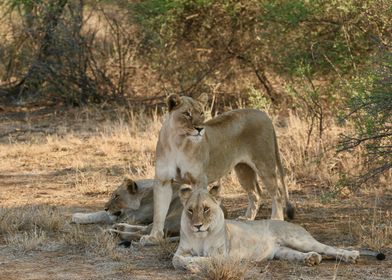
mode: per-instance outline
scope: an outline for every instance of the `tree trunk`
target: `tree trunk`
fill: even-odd
[[[255,74],[257,77],[262,86],[264,87],[265,91],[270,98],[271,102],[274,104],[276,104],[278,95],[265,74],[265,71],[261,67],[257,65],[253,65],[254,70]]]

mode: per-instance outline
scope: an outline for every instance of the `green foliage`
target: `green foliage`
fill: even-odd
[[[312,1],[312,4],[308,1],[295,0],[291,1],[273,0],[271,1],[263,1],[261,4],[261,9],[264,11],[261,17],[262,22],[268,23],[269,22],[275,22],[279,23],[293,27],[298,26],[302,22],[310,18],[314,12],[314,10],[318,1]]]
[[[353,86],[355,92],[350,100],[350,119],[354,120],[356,127],[357,134],[353,136],[345,136],[342,140],[342,145],[341,150],[350,150],[362,145],[365,149],[370,169],[358,179],[362,182],[381,173],[386,172],[392,168],[392,129],[391,125],[392,121],[392,52],[388,49],[384,47],[374,61],[375,65],[371,67],[359,78],[357,78]]]
[[[372,54],[377,45],[370,37],[374,34],[385,37],[389,33],[388,25],[391,21],[388,15],[388,1],[373,1],[369,0],[351,1],[335,0],[337,1],[277,0],[249,1],[243,2],[224,0],[213,1],[161,0],[148,0],[129,5],[133,15],[145,36],[145,41],[151,49],[151,42],[156,43],[150,52],[165,55],[151,56],[156,60],[162,60],[158,64],[165,65],[164,70],[168,70],[167,60],[177,60],[176,65],[183,63],[181,56],[192,60],[190,53],[195,52],[194,48],[203,49],[213,48],[208,57],[226,52],[229,44],[232,50],[248,61],[256,61],[261,62],[280,75],[295,76],[297,67],[307,64],[314,79],[327,78],[332,81],[343,75],[350,76],[361,67]],[[190,62],[195,66],[207,56],[203,55]],[[186,69],[195,74],[191,66]]]
[[[391,78],[392,72],[392,56],[391,52],[384,52],[380,58],[381,62],[376,69],[370,69],[361,77],[355,82],[355,93],[351,99],[349,104],[351,109],[356,116],[357,129],[360,137],[364,137],[378,134],[383,131],[382,126],[391,122],[392,110],[392,82]]]
[[[160,43],[160,36],[166,36],[166,38],[173,36],[175,22],[183,17],[182,15],[193,9],[198,9],[207,7],[214,2],[211,0],[196,0],[192,1],[182,0],[147,0],[129,4],[128,7],[132,12],[133,19],[141,26],[148,37],[148,43]]]
[[[252,108],[267,111],[270,109],[271,105],[271,100],[264,96],[263,93],[256,89],[252,86],[251,87],[250,85],[248,94],[249,106]]]
[[[14,6],[27,5],[35,4],[39,4],[43,2],[43,0],[8,0],[9,4]]]

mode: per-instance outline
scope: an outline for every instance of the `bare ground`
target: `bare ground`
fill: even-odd
[[[171,265],[171,255],[175,250],[176,244],[143,248],[136,245],[128,249],[116,246],[116,241],[102,233],[103,225],[77,226],[69,223],[71,214],[80,211],[100,210],[109,193],[121,181],[124,174],[130,173],[136,178],[153,177],[154,149],[159,121],[150,122],[124,111],[117,111],[104,115],[98,110],[77,109],[64,111],[60,108],[54,111],[43,108],[30,108],[23,111],[4,110],[0,117],[0,247],[0,279],[204,279],[207,275],[193,275],[174,271]],[[340,193],[338,197],[332,196],[329,189],[305,179],[297,182],[295,188],[291,188],[291,197],[296,206],[297,213],[294,222],[300,224],[310,231],[317,239],[328,244],[345,247],[380,249],[388,256],[384,262],[369,258],[361,258],[357,264],[347,264],[334,261],[325,261],[315,268],[281,261],[267,261],[260,263],[248,263],[245,279],[392,279],[392,192],[390,187],[368,187],[360,191]],[[246,209],[247,199],[229,175],[224,182],[226,189],[224,203],[232,219],[238,216]],[[268,218],[270,211],[270,201],[266,195],[258,218]],[[49,225],[32,218],[41,215],[53,220]],[[24,217],[24,224],[14,225]],[[14,220],[9,218],[10,212],[15,214]]]

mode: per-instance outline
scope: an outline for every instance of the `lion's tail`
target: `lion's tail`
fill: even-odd
[[[368,256],[375,257],[379,260],[384,260],[386,258],[385,254],[382,254],[384,253],[368,250],[360,250],[359,253],[360,251],[360,256]]]
[[[287,187],[284,179],[285,175],[280,156],[279,151],[279,149],[276,135],[275,130],[273,130],[274,138],[275,150],[275,154],[277,165],[279,172],[280,176],[281,184],[283,187],[283,193],[286,205],[286,210],[285,208],[286,216],[290,219],[294,219],[295,211],[295,210],[294,206],[290,203],[289,198],[288,188]]]

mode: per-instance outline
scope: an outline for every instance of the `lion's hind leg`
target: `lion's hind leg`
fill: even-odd
[[[326,245],[315,240],[315,242],[310,242],[313,243],[309,245],[304,248],[312,251],[315,251],[323,255],[347,262],[355,263],[360,254],[359,255],[359,251],[353,250],[348,250],[337,248],[327,245]]]
[[[310,266],[318,265],[321,261],[322,259],[321,255],[316,252],[311,252],[305,253],[286,247],[279,247],[276,251],[274,255],[274,258],[283,260],[294,261],[303,262],[305,265]]]
[[[121,240],[130,241],[137,241],[144,235],[149,233],[151,229],[152,225],[145,226],[137,225],[132,225],[124,223],[118,223],[114,225],[113,225],[111,229],[107,230],[109,231],[107,232],[118,235]]]
[[[258,170],[260,170],[259,175],[262,182],[264,186],[270,195],[272,199],[272,207],[271,220],[279,220],[283,221],[284,219],[283,203],[284,199],[282,190],[280,189],[278,184],[276,170],[272,169],[272,167],[267,168],[268,165],[264,163],[259,163],[257,166]]]
[[[151,226],[133,225],[125,223],[117,223],[113,225],[112,228],[119,231],[128,232],[147,232],[148,234],[148,230],[151,229]]]
[[[290,239],[285,245],[300,251],[305,252],[316,252],[327,257],[331,257],[339,260],[343,260],[345,262],[350,262],[354,263],[359,256],[359,251],[353,250],[347,250],[333,247],[319,242],[312,237],[308,232],[303,229],[303,232],[299,233],[295,237]]]
[[[258,212],[260,205],[260,188],[257,181],[257,175],[255,171],[248,165],[244,163],[240,163],[235,166],[235,171],[238,178],[239,182],[243,189],[247,191],[248,197],[248,206],[245,215],[238,218],[242,219],[249,220],[254,220]]]

